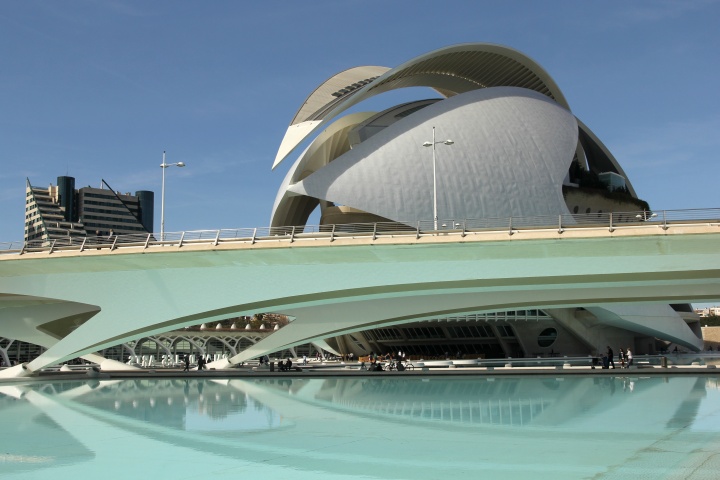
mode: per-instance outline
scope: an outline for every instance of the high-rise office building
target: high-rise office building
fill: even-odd
[[[28,178],[26,188],[25,229],[25,242],[40,240],[65,240],[72,241],[86,236],[107,235],[147,234],[153,231],[153,217],[154,195],[153,191],[138,191],[133,195],[113,190],[103,179],[100,189],[89,186],[75,189],[75,178],[67,176],[57,177],[57,185],[46,188],[32,186]]]

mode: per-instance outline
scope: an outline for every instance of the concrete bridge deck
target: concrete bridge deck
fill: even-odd
[[[195,324],[265,311],[288,314],[296,320],[233,359],[233,363],[290,346],[371,327],[404,323],[445,315],[522,308],[547,308],[635,302],[679,303],[720,299],[720,222],[705,217],[658,222],[636,222],[613,226],[583,225],[496,230],[460,228],[451,231],[325,232],[303,237],[290,233],[277,237],[215,238],[190,241],[185,237],[152,244],[99,244],[93,248],[50,248],[0,256],[0,325],[4,331],[19,325],[32,343],[48,344],[49,350],[27,367],[32,371],[125,341]],[[695,350],[694,339],[659,320],[651,325],[630,325],[649,334],[660,333]]]

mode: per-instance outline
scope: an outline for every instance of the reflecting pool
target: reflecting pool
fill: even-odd
[[[193,378],[73,381],[0,385],[0,477],[13,479],[86,478],[192,478],[315,479],[348,478],[425,480],[470,478],[535,479],[716,479],[720,468],[720,383],[717,376],[589,376],[577,377],[393,377],[197,379]]]

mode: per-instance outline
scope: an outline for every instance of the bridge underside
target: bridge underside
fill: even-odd
[[[57,319],[68,317],[67,305],[86,305],[86,317],[72,325],[75,329],[60,338],[42,337],[49,349],[27,366],[29,372],[130,340],[204,322],[263,312],[285,313],[295,318],[291,323],[230,360],[236,362],[288,347],[358,330],[456,314],[525,308],[597,307],[599,321],[647,335],[651,334],[696,350],[703,344],[684,322],[667,318],[643,319],[622,313],[631,303],[662,304],[720,299],[720,235],[716,228],[709,233],[686,235],[655,235],[572,238],[567,237],[492,241],[443,241],[396,239],[382,243],[346,245],[339,242],[300,247],[284,245],[272,248],[251,246],[184,247],[173,251],[60,254],[3,259],[0,286],[0,329],[21,324],[28,338],[49,320],[35,309],[8,308],[12,295],[31,297],[64,306]],[[101,310],[92,315],[95,304]]]

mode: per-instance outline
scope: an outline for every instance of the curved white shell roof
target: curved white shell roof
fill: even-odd
[[[437,165],[438,215],[440,219],[452,219],[569,214],[562,195],[562,183],[573,158],[578,138],[577,122],[570,112],[546,96],[524,88],[499,87],[470,91],[431,105],[391,125],[301,181],[287,187],[290,192],[353,207],[394,221],[407,222],[432,219],[433,205],[432,150],[421,145],[431,139],[434,125],[439,139],[451,138],[455,143],[450,146],[440,144],[436,147]]]
[[[323,83],[305,102],[293,119],[280,146],[273,165],[273,169],[309,135],[321,125],[357,103],[378,94],[399,88],[423,86],[433,88],[447,97],[477,89],[499,86],[516,86],[536,91],[554,100],[569,110],[569,106],[559,88],[554,81],[540,65],[517,50],[499,45],[483,43],[469,43],[442,48],[415,58],[395,68],[388,70],[378,78],[363,84],[364,80],[370,80],[373,74],[383,71],[386,67],[359,67],[342,72]],[[357,86],[338,90],[335,88],[354,79]]]
[[[341,99],[345,99],[358,91],[357,90],[391,69],[387,67],[373,66],[366,66],[352,68],[335,75],[324,82],[314,91],[310,94],[291,121],[290,126],[310,120],[321,118],[328,108]]]
[[[349,150],[348,131],[360,123],[374,116],[374,112],[360,112],[343,117],[332,124],[316,138],[314,142],[300,155],[288,172],[279,190],[273,207],[270,224],[272,226],[279,226],[296,225],[304,222],[307,217],[317,205],[318,201],[314,199],[301,198],[289,191],[288,187],[323,167],[333,159]]]
[[[323,83],[307,98],[293,120],[282,142],[273,168],[313,132],[327,123],[334,122],[310,144],[289,171],[277,196],[271,219],[272,226],[303,225],[314,208],[323,201],[351,207],[386,218],[408,221],[426,218],[428,196],[406,195],[396,199],[401,189],[428,188],[426,178],[420,186],[417,177],[424,171],[411,164],[410,171],[399,172],[408,166],[402,158],[393,161],[392,166],[380,165],[388,151],[392,155],[405,154],[406,129],[420,122],[424,113],[416,106],[434,102],[441,104],[474,91],[507,87],[515,87],[526,92],[535,92],[553,104],[570,111],[562,92],[549,75],[536,62],[514,49],[493,44],[473,43],[442,48],[415,58],[393,69],[382,67],[358,67],[341,72]],[[475,198],[477,202],[462,207],[442,198],[438,201],[448,205],[438,213],[456,217],[500,216],[509,215],[558,214],[565,210],[564,204],[557,202],[562,182],[548,184],[527,179],[521,171],[482,185],[472,175],[488,175],[483,170],[465,162],[470,156],[460,160],[464,165],[454,173],[463,176],[462,182],[451,177],[439,180],[441,197],[451,190],[463,191],[462,198]],[[425,100],[394,107],[360,121],[355,114],[335,120],[344,110],[376,94],[408,86],[424,86],[432,88],[449,98]],[[575,118],[575,154],[581,166],[597,173],[611,171],[622,175],[632,196],[636,196],[633,186],[614,157],[586,125]],[[524,122],[485,125],[482,134],[490,140],[479,142],[479,136],[474,132],[466,143],[452,147],[457,153],[471,148],[473,143],[491,144],[496,138],[507,138],[515,148],[527,141]],[[527,186],[516,191],[534,190],[537,202],[547,195],[554,197],[550,203],[519,202],[517,195],[506,203],[480,202],[478,193],[465,188],[484,189],[488,198],[500,187],[508,193],[521,179]],[[385,201],[392,200],[393,204],[380,208],[371,198],[361,198],[360,192],[377,197],[376,189],[386,188],[380,179],[389,172],[400,186],[391,194],[385,191],[380,197]],[[496,175],[501,171],[495,163],[506,166],[507,149],[486,150],[482,163]],[[375,149],[380,138],[386,139],[382,154],[355,166],[356,151],[345,153],[341,150],[351,148],[360,152]],[[443,115],[443,119],[452,119],[448,134],[455,137],[467,124],[464,118]],[[483,110],[484,104],[470,102],[480,110],[464,109],[469,119]],[[528,157],[523,172],[542,167]],[[564,130],[563,126],[546,124],[543,128]],[[370,138],[383,128],[387,130],[377,139]],[[438,112],[448,106],[436,106],[428,112]],[[305,181],[297,183],[317,170],[323,170]],[[434,121],[425,128],[446,126]],[[495,181],[511,182],[499,187]],[[352,172],[342,171],[352,164]],[[539,193],[544,187],[550,187],[550,191]],[[352,82],[346,89],[339,86]],[[401,133],[404,138],[392,138]],[[429,132],[422,135],[427,141]],[[562,162],[570,161],[563,155]]]

